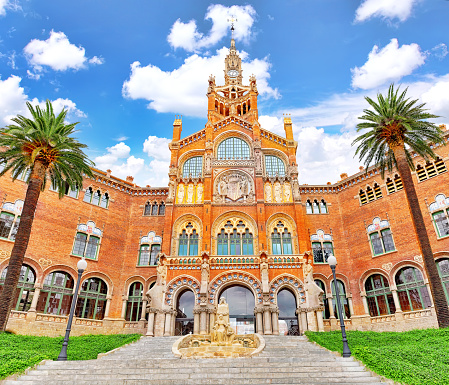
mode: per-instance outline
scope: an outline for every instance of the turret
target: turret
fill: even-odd
[[[182,127],[182,117],[181,115],[177,115],[175,119],[173,125],[173,142],[175,142],[179,141],[181,137]]]

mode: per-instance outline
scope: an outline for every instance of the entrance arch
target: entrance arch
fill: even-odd
[[[296,314],[297,305],[295,296],[290,289],[286,288],[282,288],[277,294],[277,305],[279,309],[279,335],[299,335],[298,320]]]
[[[227,286],[220,294],[218,300],[224,297],[229,306],[230,320],[231,326],[236,330],[236,334],[251,334],[255,332],[255,319],[254,315],[255,299],[253,292],[245,286],[234,284],[235,285]]]
[[[186,289],[180,293],[177,298],[176,307],[175,334],[176,335],[186,335],[194,332],[194,322],[193,309],[195,305],[195,296],[194,292],[189,289]]]

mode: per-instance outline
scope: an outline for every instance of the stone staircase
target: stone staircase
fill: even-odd
[[[387,384],[366,370],[364,366],[350,358],[339,357],[330,352],[311,343],[304,337],[264,336],[267,345],[260,355],[251,358],[183,359],[175,358],[171,352],[172,345],[178,337],[147,337],[96,360],[59,362],[49,361],[15,380],[4,380],[1,385],[35,385],[39,384],[52,385],[131,385],[153,384],[157,385],[218,384],[232,385],[243,384],[305,384],[309,385],[330,384],[363,384],[376,385]]]

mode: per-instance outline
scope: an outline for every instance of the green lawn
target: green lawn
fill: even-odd
[[[354,357],[360,360],[370,369],[378,374],[395,381],[409,385],[449,385],[449,328],[445,329],[435,329],[417,330],[406,332],[367,332],[351,331],[347,332],[349,345]],[[309,339],[330,350],[342,353],[341,331],[320,333],[314,332],[305,332]]]
[[[45,359],[57,360],[63,341],[63,337],[55,337],[57,338],[16,335],[8,333],[0,333],[0,380],[13,374],[22,372],[27,368],[36,364]],[[70,337],[68,348],[68,360],[82,360],[95,359],[99,353],[106,352],[139,339],[142,336],[138,334],[129,334],[127,335],[92,335],[76,337]]]

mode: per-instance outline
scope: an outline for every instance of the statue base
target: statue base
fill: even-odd
[[[254,356],[261,352],[265,346],[265,342],[262,336],[256,333],[255,334],[239,335],[235,335],[232,342],[224,342],[222,343],[211,341],[211,335],[190,334],[182,337],[175,342],[172,348],[172,352],[176,357],[185,358],[232,358]]]

